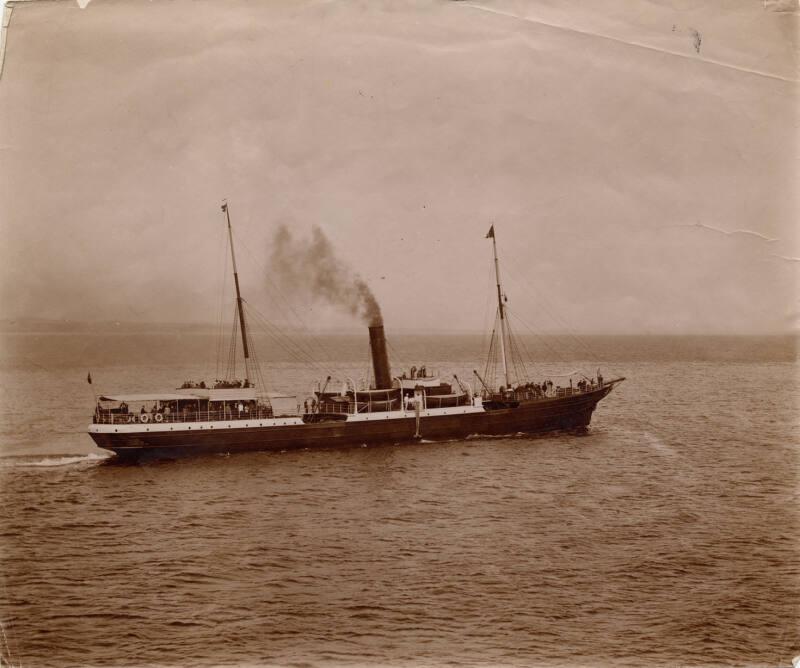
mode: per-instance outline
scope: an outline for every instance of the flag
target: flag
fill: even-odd
[[[487,233],[485,238],[495,238],[494,229],[493,224],[490,228],[489,232]]]
[[[88,384],[92,384],[92,379],[90,371],[87,376],[87,380]]]
[[[222,213],[223,212],[227,212],[227,206],[228,208],[227,202],[224,202],[221,206]]]

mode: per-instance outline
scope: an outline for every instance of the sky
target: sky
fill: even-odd
[[[322,231],[342,263],[370,285],[389,329],[481,331],[493,319],[490,225],[494,225],[509,309],[535,331],[638,334],[797,332],[800,327],[798,208],[797,4],[780,0],[701,3],[685,0],[603,0],[574,3],[492,0],[390,2],[141,0],[75,2],[15,2],[8,30],[0,91],[0,310],[2,317],[145,322],[215,322],[232,295],[221,201],[229,201],[243,291],[249,303],[276,320],[298,318],[314,330],[360,325],[348,313],[281,285],[269,262],[278,230],[287,228],[296,240],[311,239],[314,227]]]

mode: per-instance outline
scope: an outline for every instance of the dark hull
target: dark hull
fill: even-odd
[[[366,444],[416,442],[416,419],[413,415],[406,417],[366,421],[332,421],[297,425],[244,428],[227,431],[181,431],[138,433],[90,433],[98,447],[109,450],[126,459],[137,459],[142,457],[173,458],[193,454],[226,453],[249,451],[280,451],[298,449],[335,448]],[[598,390],[569,397],[524,401],[514,408],[501,408],[475,413],[421,416],[419,432],[420,437],[427,440],[459,439],[472,435],[503,435],[517,433],[540,433],[587,428],[597,403],[614,387],[610,384]]]

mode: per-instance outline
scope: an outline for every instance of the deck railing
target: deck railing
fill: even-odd
[[[593,392],[601,389],[605,385],[594,383],[589,383],[581,388],[576,386],[570,387],[552,387],[547,390],[518,388],[504,395],[507,398],[518,400],[528,400],[561,398],[580,395]],[[485,392],[483,394],[484,398],[492,398],[500,394],[489,394]]]
[[[153,424],[207,422],[270,419],[276,417],[270,407],[260,406],[253,408],[247,406],[248,410],[226,410],[208,411],[186,410],[178,412],[129,412],[123,413],[116,410],[104,410],[96,412],[92,421],[97,424]],[[587,384],[584,388],[574,387],[555,387],[546,392],[523,389],[516,389],[504,397],[521,400],[550,399],[568,397],[593,392],[601,389],[603,384]],[[315,413],[354,414],[358,412],[372,412],[370,402],[320,402],[310,411]],[[401,408],[400,402],[393,402],[392,406],[394,410]],[[386,402],[375,402],[377,411],[378,405]],[[414,410],[406,405],[406,410]],[[489,394],[484,399],[492,398]],[[387,410],[382,405],[380,410]]]
[[[273,419],[274,415],[272,409],[265,407],[256,407],[255,409],[239,411],[226,410],[212,411],[185,411],[168,413],[164,412],[133,412],[125,413],[105,411],[96,412],[93,421],[97,424],[152,424],[198,422],[229,421],[267,419]]]
[[[356,412],[355,407],[356,406],[354,402],[320,402],[317,406],[317,411],[321,413],[344,414],[353,414]]]

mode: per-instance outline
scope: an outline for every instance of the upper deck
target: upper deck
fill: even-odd
[[[194,388],[188,392],[115,395],[99,397],[93,418],[94,424],[134,424],[190,422],[207,422],[252,419],[265,419],[275,417],[272,406],[258,397],[254,388],[220,389],[199,390]]]
[[[622,378],[605,382],[592,380],[565,387],[527,383],[505,392],[485,392],[481,395],[463,394],[437,395],[435,389],[417,386],[421,391],[417,397],[404,388],[350,392],[343,395],[335,394],[317,395],[316,399],[306,400],[301,404],[294,400],[292,410],[282,410],[277,414],[270,403],[257,397],[254,389],[233,389],[185,392],[170,394],[116,395],[100,397],[92,420],[94,424],[119,425],[147,424],[200,423],[264,420],[283,417],[302,417],[305,422],[318,421],[328,416],[355,416],[374,413],[381,413],[405,415],[415,413],[419,399],[419,410],[463,407],[488,408],[520,402],[542,402],[588,394],[610,388]]]
[[[254,407],[243,406],[242,410],[227,408],[216,410],[191,410],[187,409],[173,412],[162,409],[154,411],[126,411],[119,408],[109,409],[97,409],[93,417],[93,424],[148,424],[196,422],[209,422],[239,420],[268,419],[275,417],[271,407],[262,405],[258,405]]]

